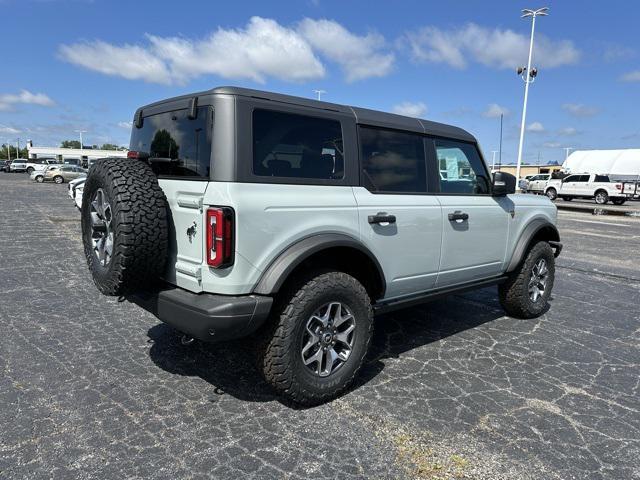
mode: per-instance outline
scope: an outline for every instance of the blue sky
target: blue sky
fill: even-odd
[[[640,35],[637,28],[640,3],[616,0],[601,4],[588,0],[551,1],[544,3],[515,0],[406,1],[318,0],[263,2],[72,0],[0,0],[3,23],[3,38],[0,55],[4,67],[0,79],[0,142],[31,139],[38,145],[57,144],[63,139],[76,138],[74,130],[85,129],[85,144],[112,142],[128,145],[129,123],[136,107],[159,99],[221,85],[236,85],[312,97],[315,89],[326,90],[325,100],[389,111],[398,111],[461,126],[477,136],[488,160],[499,145],[499,112],[505,112],[503,162],[515,160],[524,84],[514,71],[517,64],[525,64],[531,22],[520,18],[520,9],[550,6],[550,15],[537,21],[534,64],[540,68],[537,81],[531,86],[524,159],[531,162],[564,159],[563,148],[637,148],[640,143],[640,126],[636,112],[640,101]]]

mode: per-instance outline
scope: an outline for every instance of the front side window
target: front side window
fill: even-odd
[[[161,176],[170,176],[204,178],[209,178],[212,140],[213,131],[211,107],[197,107],[197,115],[195,119],[189,118],[187,109],[179,110],[157,114],[144,117],[142,128],[133,128],[130,145],[130,150],[140,152],[144,157],[148,157],[154,171]]]
[[[427,189],[426,182],[426,166],[423,136],[417,134],[369,127],[360,127],[359,133],[361,153],[363,185],[372,192],[406,193],[425,193]]]
[[[477,149],[473,144],[449,140],[436,139],[435,143],[440,176],[440,192],[447,194],[489,194],[489,181],[481,158]]]
[[[344,178],[344,155],[341,125],[340,121],[303,115],[257,109],[253,113],[253,174],[261,176],[337,180]]]

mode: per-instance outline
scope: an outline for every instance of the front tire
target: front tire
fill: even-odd
[[[55,176],[53,179],[56,184],[60,184],[64,183],[64,178],[61,176]]]
[[[370,299],[364,287],[354,277],[341,272],[331,271],[309,275],[291,284],[277,301],[270,324],[259,334],[264,338],[262,347],[259,351],[259,362],[266,381],[279,393],[294,403],[308,406],[320,404],[338,396],[350,386],[362,366],[373,333],[373,312]]]
[[[556,199],[558,195],[557,194],[557,190],[554,188],[549,188],[546,192],[547,197],[552,201]]]
[[[553,287],[555,274],[555,260],[552,247],[545,241],[539,241],[530,249],[521,265],[510,275],[507,281],[499,285],[499,300],[506,313],[513,317],[526,319],[537,317],[546,311],[549,306],[548,301]]]
[[[39,183],[43,183],[44,181],[44,177],[42,175],[38,175],[37,177],[36,175],[35,181]]]

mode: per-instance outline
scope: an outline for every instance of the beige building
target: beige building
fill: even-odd
[[[520,173],[522,179],[523,178],[529,175],[534,175],[544,173],[552,173],[561,170],[563,166],[555,165],[522,165]],[[516,165],[503,165],[499,167],[497,165],[495,169],[497,172],[497,170],[516,175]]]

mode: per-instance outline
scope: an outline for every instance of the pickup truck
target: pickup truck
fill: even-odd
[[[562,179],[550,179],[547,183],[544,192],[552,201],[559,197],[567,201],[578,198],[594,199],[597,204],[606,204],[610,200],[616,205],[622,205],[631,196],[624,192],[624,185],[620,182],[612,182],[608,175],[594,174],[572,174]]]

